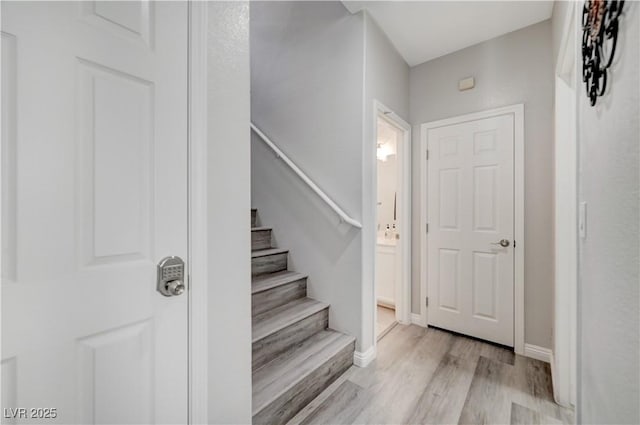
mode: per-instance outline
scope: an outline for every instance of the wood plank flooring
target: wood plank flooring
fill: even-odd
[[[557,405],[553,399],[549,364],[520,356],[505,348],[436,329],[397,325],[379,342],[377,359],[366,368],[352,367],[293,418],[288,424],[540,424],[573,424],[573,411]]]
[[[395,310],[378,305],[377,306],[376,335],[378,341],[383,337],[396,325]]]

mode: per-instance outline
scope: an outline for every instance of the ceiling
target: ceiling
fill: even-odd
[[[408,64],[414,66],[427,61],[550,18],[553,6],[553,1],[352,1],[342,0],[345,6],[352,14],[366,8],[375,21],[379,24]]]

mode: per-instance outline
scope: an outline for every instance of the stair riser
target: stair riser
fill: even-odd
[[[267,249],[271,248],[271,239],[272,235],[271,233],[271,229],[267,229],[265,230],[260,230],[252,231],[251,234],[252,251]]]
[[[252,295],[252,315],[256,315],[267,311],[285,304],[294,300],[306,297],[306,278],[304,278],[261,292]]]
[[[253,210],[252,208],[251,213],[251,227],[257,227],[257,210]]]
[[[272,273],[280,271],[287,270],[287,257],[288,257],[287,253],[277,254],[264,256],[260,257],[252,258],[252,276],[268,273]]]
[[[252,344],[252,369],[256,369],[272,360],[287,349],[296,344],[303,341],[310,336],[327,328],[328,326],[328,307],[304,319],[294,323]]]
[[[308,377],[301,382],[295,385],[255,415],[253,417],[253,424],[268,424],[279,425],[284,424],[296,415],[299,411],[316,397],[328,386],[333,382],[352,365],[355,346],[355,342],[347,346],[317,369],[312,372]]]

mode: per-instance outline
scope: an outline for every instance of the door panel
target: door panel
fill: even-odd
[[[438,306],[441,309],[456,313],[460,313],[460,301],[459,297],[460,289],[460,254],[459,250],[447,249],[440,249],[439,274],[440,278],[439,281],[437,301],[439,301]]]
[[[440,212],[439,227],[443,230],[458,230],[460,221],[460,202],[459,198],[461,193],[460,186],[460,170],[456,168],[440,170],[440,185],[439,189],[440,199]]]
[[[493,320],[497,320],[497,308],[496,301],[497,282],[496,269],[497,255],[492,253],[484,253],[474,252],[472,262],[473,266],[472,289],[473,302],[472,315],[476,318],[480,318]]]
[[[153,152],[152,148],[153,84],[124,73],[80,60],[76,66],[79,77],[78,125],[82,140],[81,176],[84,184],[81,194],[81,209],[84,220],[83,245],[83,261],[85,265],[114,263],[138,260],[152,261],[153,206],[152,183]]]
[[[473,205],[473,231],[496,231],[497,217],[496,205],[497,195],[497,178],[496,180],[497,168],[494,166],[482,166],[474,168]]]
[[[431,158],[428,163],[428,213],[430,230],[428,236],[428,289],[430,301],[428,311],[429,324],[513,347],[513,289],[514,285],[513,248],[514,223],[513,168],[514,131],[512,114],[441,127],[428,130],[428,147]],[[506,238],[510,245],[506,248],[495,243]]]
[[[164,297],[156,291],[156,265],[164,256],[175,255],[187,259],[187,8],[184,2],[2,2],[2,107],[2,249],[2,407],[45,407],[58,409],[54,423],[185,423],[187,419],[187,296]],[[3,422],[34,422],[28,418],[4,418]]]
[[[77,352],[78,394],[82,399],[80,404],[81,410],[81,423],[154,423],[153,394],[154,363],[153,358],[153,323],[150,319],[140,322],[79,339]],[[114,380],[127,383],[126,391],[112,384]],[[115,410],[112,406],[119,406]]]

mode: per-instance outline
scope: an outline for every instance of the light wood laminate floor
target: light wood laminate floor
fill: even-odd
[[[291,420],[289,424],[544,424],[573,424],[573,412],[556,404],[553,399],[550,369],[546,363],[516,355],[510,350],[480,341],[431,328],[397,325],[379,342],[377,359],[366,368],[352,367]]]
[[[377,305],[376,334],[378,341],[384,336],[397,324],[395,316],[395,310],[385,307]]]

